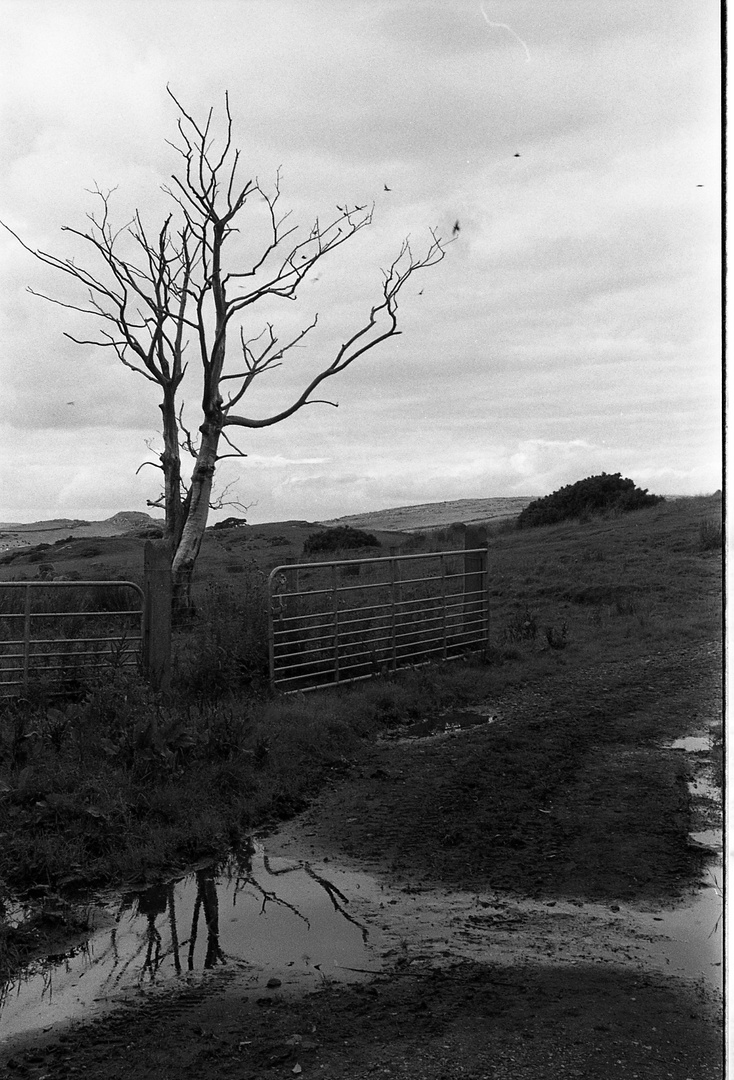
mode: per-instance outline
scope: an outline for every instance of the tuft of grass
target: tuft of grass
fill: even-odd
[[[503,640],[506,644],[526,641],[535,641],[538,634],[538,623],[537,616],[527,606],[517,611],[506,625],[503,634]]]
[[[235,586],[222,582],[211,583],[198,595],[194,620],[179,628],[174,640],[173,681],[177,702],[211,703],[247,692],[257,692],[266,685],[268,675],[266,593],[266,575],[253,562],[237,565],[238,582]]]
[[[698,546],[700,551],[721,550],[723,545],[723,530],[722,521],[707,517],[702,520],[699,525],[698,536]]]

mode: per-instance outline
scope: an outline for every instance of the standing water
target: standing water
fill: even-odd
[[[691,842],[707,850],[707,856],[703,882],[682,906],[652,914],[646,913],[638,916],[637,922],[643,930],[653,936],[645,950],[650,958],[670,973],[702,977],[720,989],[723,984],[723,932],[724,910],[723,875],[723,840],[721,827],[694,832],[690,836]],[[690,788],[693,797],[719,804],[720,796],[710,776],[704,772],[691,783]],[[673,742],[670,748],[693,754],[708,754],[710,749],[709,737],[684,737]]]
[[[360,875],[339,873],[340,888],[305,862],[270,858],[260,844],[230,860],[223,869],[203,868],[178,881],[123,895],[116,908],[105,908],[105,927],[97,931],[83,946],[54,961],[38,962],[0,992],[0,1033],[3,1038],[76,1018],[87,1018],[130,993],[226,965],[251,972],[253,987],[305,985],[313,987],[331,980],[351,981],[373,966],[367,947],[367,930],[349,913],[349,900],[342,888],[360,889]]]

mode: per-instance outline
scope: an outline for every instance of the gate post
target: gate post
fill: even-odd
[[[145,604],[143,626],[143,664],[145,673],[154,690],[167,695],[171,687],[171,638],[172,604],[171,554],[169,541],[146,541],[144,548],[144,588]]]
[[[470,525],[465,527],[464,536],[464,624],[466,633],[476,634],[485,606],[488,602],[487,578],[488,570],[487,531],[484,526]],[[489,611],[487,605],[486,618],[486,644],[489,644]],[[482,548],[482,550],[470,553],[470,549]]]

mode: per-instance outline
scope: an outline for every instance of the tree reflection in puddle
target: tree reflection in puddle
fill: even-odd
[[[5,1036],[89,1014],[130,992],[225,966],[248,970],[254,985],[276,975],[284,982],[322,982],[325,977],[348,979],[350,967],[363,969],[370,966],[366,951],[367,931],[348,911],[349,899],[340,888],[306,862],[270,858],[257,844],[233,856],[223,867],[200,867],[181,880],[124,894],[115,907],[105,909],[111,925],[97,931],[80,950],[33,964],[0,996],[0,1025]],[[348,890],[360,887],[360,875],[341,874],[340,883]]]

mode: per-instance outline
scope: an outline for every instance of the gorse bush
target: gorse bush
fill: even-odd
[[[212,527],[213,529],[218,530],[243,527],[247,525],[247,522],[245,518],[229,517],[219,522],[215,523]]]
[[[324,530],[310,535],[304,543],[304,554],[335,552],[346,549],[354,549],[370,547],[381,547],[380,543],[374,535],[346,526],[337,526],[339,527]]]
[[[563,487],[549,495],[530,503],[518,516],[517,525],[519,529],[557,523],[566,520],[581,519],[611,511],[624,513],[655,505],[664,501],[663,497],[650,494],[644,489],[637,488],[632,480],[622,477],[620,473],[612,474],[602,473]]]

